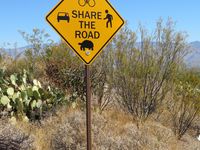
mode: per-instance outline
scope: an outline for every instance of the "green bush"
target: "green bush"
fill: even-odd
[[[28,46],[23,53],[25,57],[22,59],[25,61],[26,65],[24,69],[28,70],[31,74],[30,75],[35,78],[40,78],[40,76],[44,76],[44,64],[46,52],[48,51],[49,47],[53,46],[54,42],[50,38],[49,34],[44,31],[46,30],[41,30],[36,28],[32,30],[32,33],[27,33],[23,31],[19,31],[25,41],[27,42]]]
[[[82,101],[81,103],[85,101],[86,96],[85,79],[85,67],[83,63],[78,59],[76,55],[74,55],[72,51],[65,43],[62,42],[57,45],[51,47],[46,55],[46,73],[48,77],[56,87],[58,87],[64,91],[65,89],[70,95],[70,100],[75,101],[79,99]],[[106,82],[108,85],[108,75],[109,69],[106,52],[103,52],[95,62],[90,66],[91,74],[91,85],[93,94],[98,97],[97,103],[101,110],[103,110],[107,105],[109,103],[108,96],[105,102],[103,99],[105,92],[105,88]],[[108,94],[108,89],[107,92]]]
[[[172,115],[172,119],[173,131],[177,138],[181,140],[182,137],[187,131],[191,126],[200,111],[200,75],[198,71],[194,70],[190,70],[186,69],[187,70],[182,70],[177,76],[174,87],[173,96],[171,109],[170,111]]]
[[[67,91],[69,95],[70,93],[70,99],[74,101],[78,98],[82,99],[83,101],[85,98],[85,94],[84,87],[85,89],[84,80],[84,66],[73,53],[63,42],[59,44],[51,47],[46,55],[46,69],[45,69],[47,77],[50,79],[52,86],[58,87],[59,88],[64,91],[68,90]]]
[[[114,40],[114,47],[115,51],[113,55],[114,55],[114,74],[113,79],[114,87],[118,96],[118,101],[124,110],[130,113],[134,116],[136,120],[144,120],[156,110],[162,102],[170,88],[171,84],[176,73],[182,61],[181,60],[185,53],[186,45],[185,40],[185,36],[181,33],[174,31],[173,26],[173,22],[169,21],[164,26],[161,20],[157,22],[157,26],[153,35],[149,34],[142,26],[139,31],[140,38],[138,43],[136,33],[126,28],[123,29]]]

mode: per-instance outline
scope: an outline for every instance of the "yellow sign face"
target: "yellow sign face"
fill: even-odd
[[[86,64],[90,64],[97,56],[101,51],[108,43],[119,29],[124,25],[124,21],[116,11],[107,0],[63,0],[47,15],[46,19],[49,23],[64,40],[76,53]]]

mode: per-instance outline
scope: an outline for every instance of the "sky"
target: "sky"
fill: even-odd
[[[166,21],[170,16],[176,23],[176,30],[179,31],[187,32],[188,36],[188,42],[196,41],[200,41],[200,16],[199,18],[200,10],[200,0],[110,0],[110,2],[119,13],[128,23],[129,28],[136,31],[139,23],[141,24],[151,31],[155,28],[156,22],[159,18],[163,18]],[[10,43],[12,47],[16,42],[18,47],[22,47],[27,45],[26,41],[22,37],[19,32],[19,30],[31,33],[33,28],[43,29],[50,34],[51,38],[56,41],[59,41],[60,37],[55,32],[48,24],[45,19],[45,17],[50,10],[60,1],[58,0],[1,0],[0,7],[0,47],[7,45],[6,43]]]

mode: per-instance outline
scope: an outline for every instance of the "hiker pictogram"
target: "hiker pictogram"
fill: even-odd
[[[78,0],[78,4],[83,7],[86,6],[87,3],[89,5],[87,6],[94,7],[96,4],[95,0]]]
[[[105,18],[103,19],[106,20],[107,18],[106,26],[108,28],[109,24],[112,29],[112,23],[113,17],[110,13],[109,15],[109,11],[107,10],[105,10],[106,15],[107,14]]]

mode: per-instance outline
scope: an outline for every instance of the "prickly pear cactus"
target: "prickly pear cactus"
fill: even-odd
[[[37,79],[33,79],[31,82],[29,79],[28,74],[26,70],[24,70],[23,73],[19,74],[13,74],[9,77],[4,76],[2,71],[0,71],[0,104],[1,110],[7,111],[10,116],[11,117],[15,117],[20,120],[22,120],[26,117],[31,118],[35,112],[39,112],[39,115],[42,115],[43,111],[47,111],[56,105],[63,103],[67,103],[67,99],[65,95],[61,92],[55,89],[50,88],[50,87],[46,88],[46,89],[42,87],[42,85]]]

